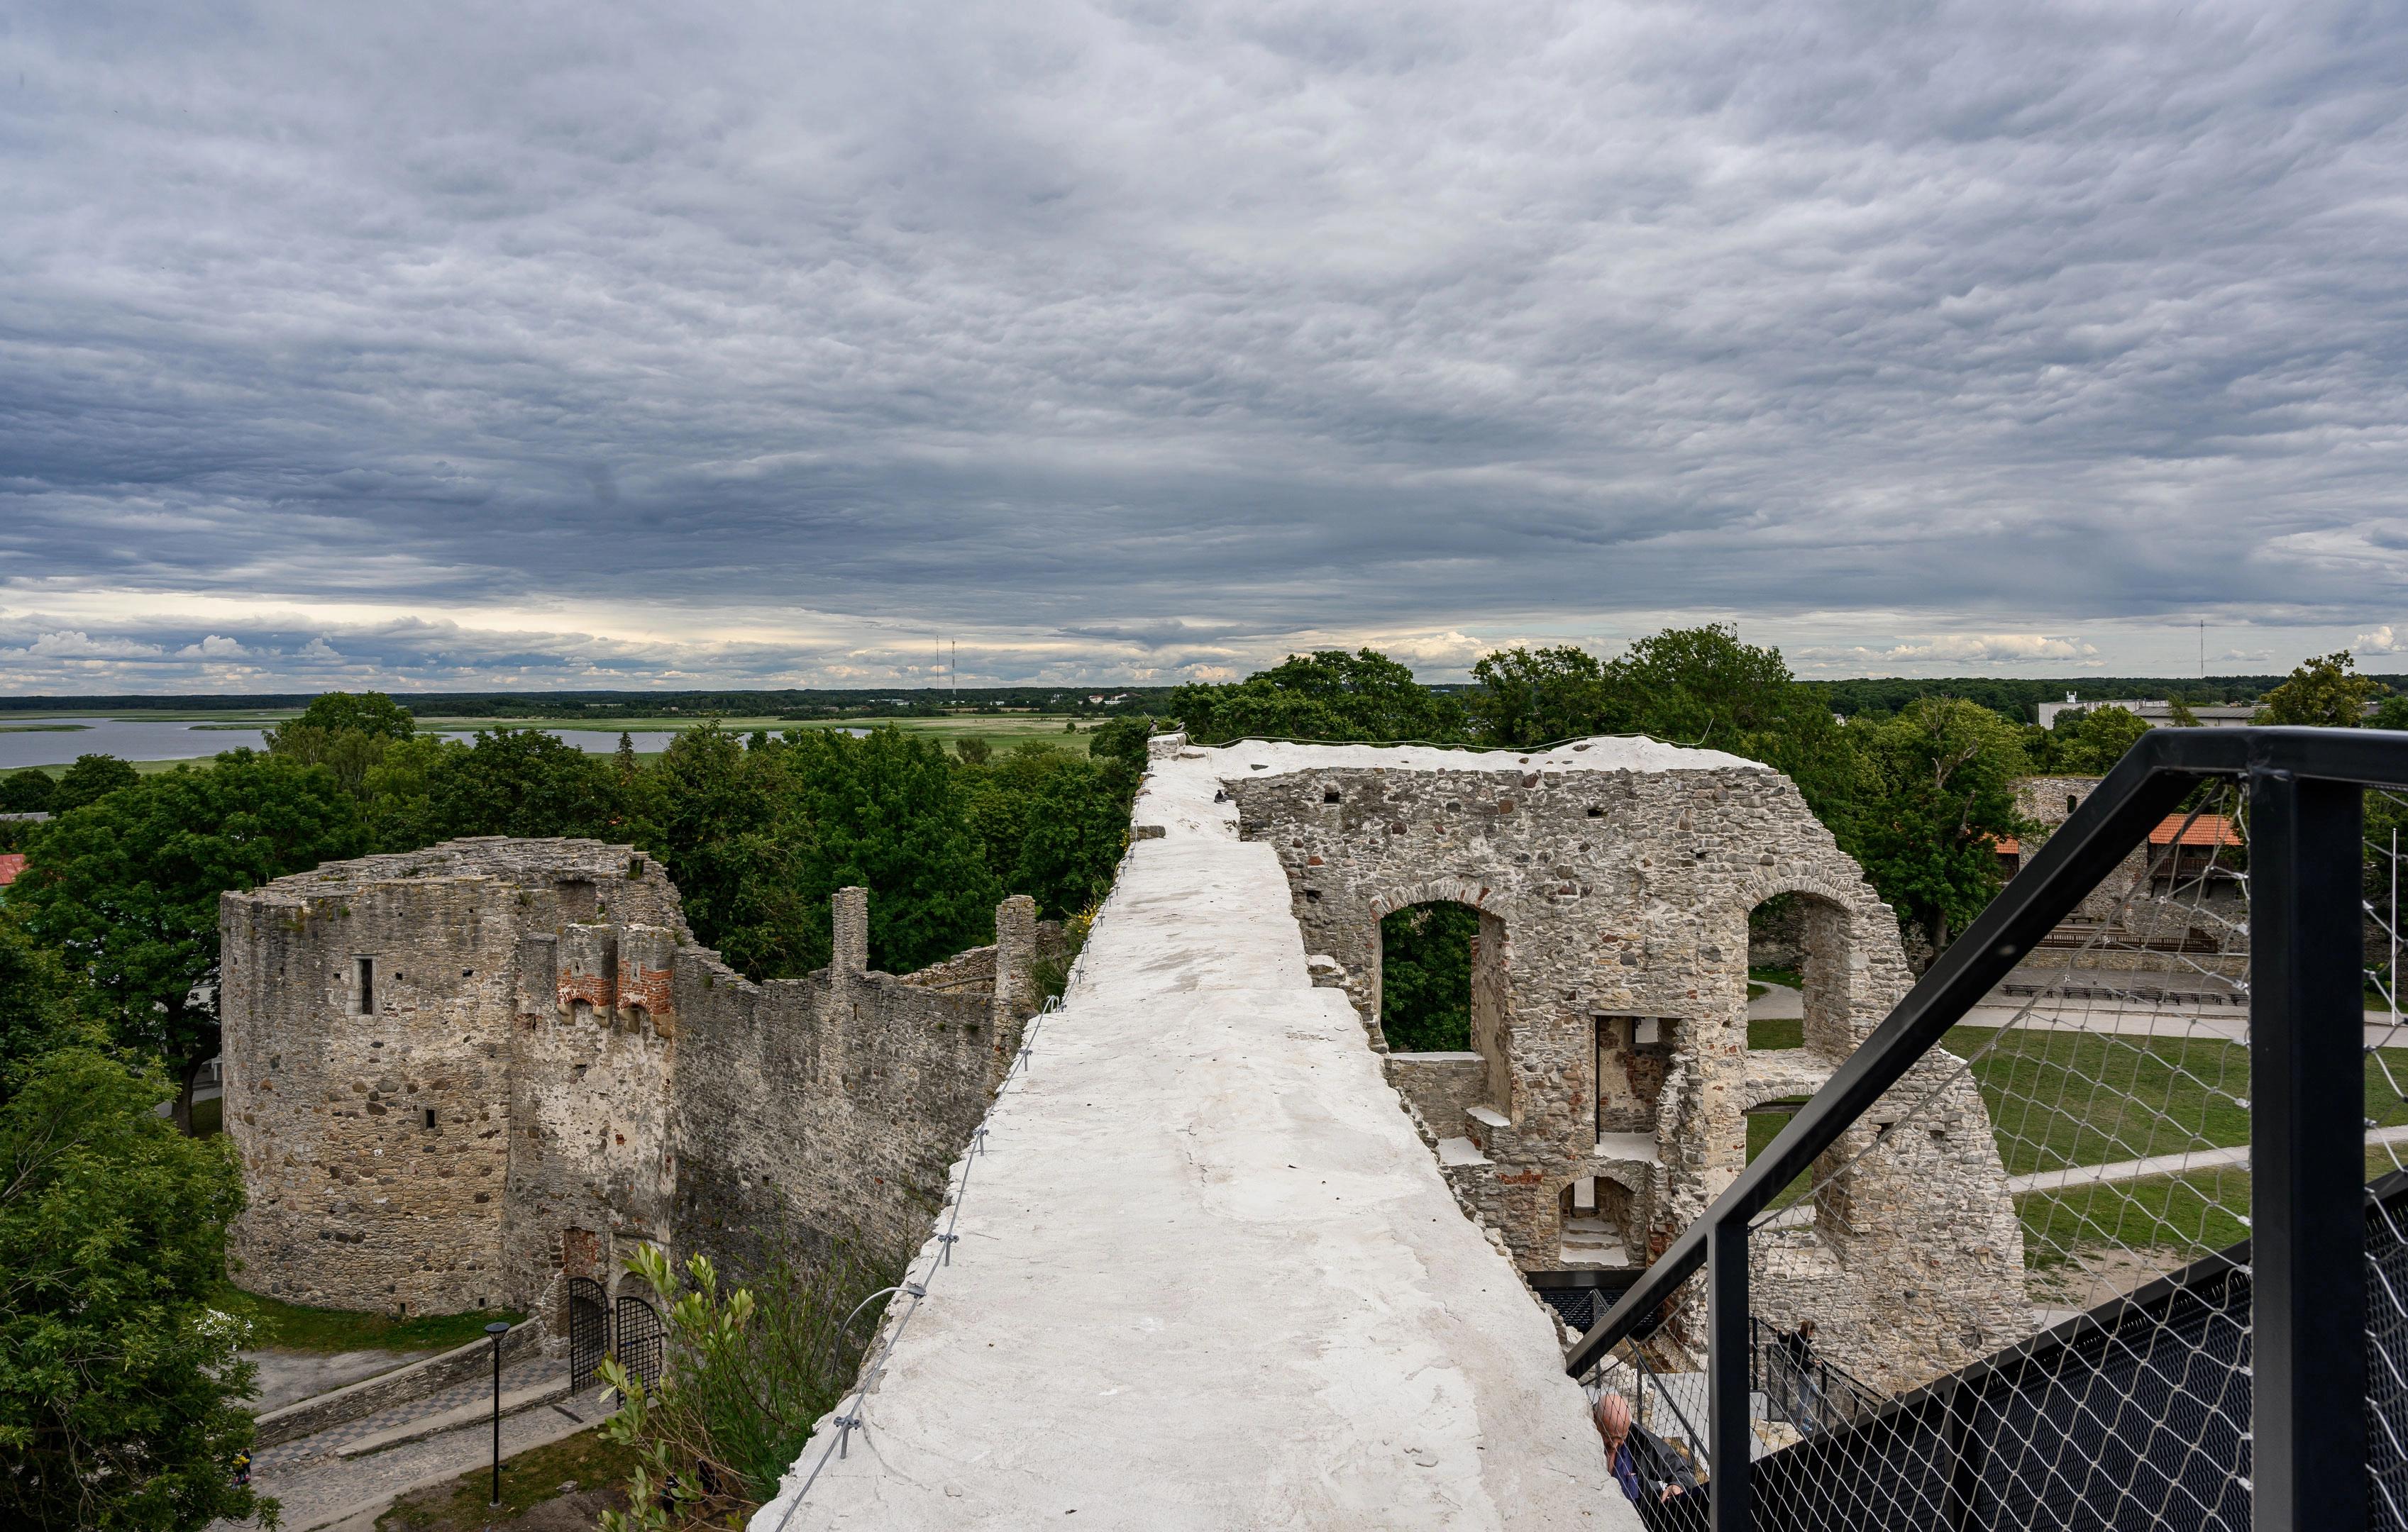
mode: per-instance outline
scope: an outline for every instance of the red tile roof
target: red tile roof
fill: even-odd
[[[2217,848],[2240,848],[2244,842],[2228,816],[2203,813],[2193,816],[2178,812],[2167,816],[2150,834],[2151,846],[2164,846],[2177,842],[2184,847]]]
[[[2012,837],[1995,838],[1993,842],[1995,850],[2001,854],[2020,854],[2020,846],[2018,838]]]
[[[22,853],[0,853],[0,887],[5,887],[12,883],[22,873],[28,858]]]

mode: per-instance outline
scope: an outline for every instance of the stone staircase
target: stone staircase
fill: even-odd
[[[1598,1212],[1577,1212],[1564,1220],[1560,1255],[1561,1265],[1567,1268],[1627,1268],[1630,1264],[1624,1237],[1618,1225]]]

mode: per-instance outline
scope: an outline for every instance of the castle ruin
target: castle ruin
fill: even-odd
[[[748,1268],[773,1239],[799,1244],[855,1235],[899,1253],[917,1244],[941,1197],[947,1168],[981,1116],[1039,999],[1030,966],[1059,928],[1040,927],[1025,895],[997,909],[996,944],[909,977],[868,969],[867,893],[856,887],[836,895],[834,961],[808,978],[752,983],[693,940],[669,878],[652,857],[592,840],[481,838],[328,866],[222,897],[225,1128],[239,1156],[250,1202],[231,1231],[231,1251],[248,1286],[295,1303],[414,1313],[506,1308],[540,1312],[557,1327],[561,1279],[583,1275],[609,1284],[639,1240]]]
[[[1479,912],[1470,992],[1471,1050],[1457,1053],[1387,1052],[1385,1067],[1464,1208],[1498,1233],[1526,1273],[1634,1270],[1651,1263],[1746,1165],[1748,1111],[1813,1095],[1902,995],[1910,981],[1895,918],[1784,775],[1739,757],[1631,739],[1598,738],[1525,754],[1382,747],[1241,743],[1198,754],[1222,779],[1244,836],[1277,851],[1318,983],[1343,989],[1381,1052],[1382,918],[1417,904],[1454,901]],[[1851,1164],[1870,1135],[1851,1136],[1817,1167],[1818,1195],[1753,1239],[1757,1311],[1784,1323],[1813,1316],[1832,1354],[1885,1382],[1916,1382],[2028,1334],[2021,1232],[1982,1097],[1935,1054],[1877,1110],[1885,1152]],[[1784,894],[1803,909],[1804,1047],[1751,1050],[1747,1024],[1749,912]]]

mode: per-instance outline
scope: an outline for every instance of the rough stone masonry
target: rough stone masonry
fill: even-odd
[[[1746,1164],[1748,1109],[1813,1094],[1909,987],[1896,919],[1782,774],[1742,758],[1637,739],[1600,737],[1531,753],[1242,742],[1203,753],[1239,809],[1243,835],[1277,849],[1318,981],[1347,992],[1375,1049],[1387,1052],[1379,1023],[1383,916],[1418,904],[1452,900],[1479,911],[1470,997],[1472,1050],[1461,1053],[1388,1053],[1386,1067],[1466,1210],[1500,1234],[1524,1271],[1644,1267],[1701,1212]],[[1934,1054],[1816,1167],[1817,1196],[1754,1238],[1756,1312],[1782,1324],[1812,1315],[1834,1357],[1893,1388],[1918,1382],[2028,1334],[2021,1232],[1983,1100],[1946,1054]],[[1782,894],[1804,907],[1804,1048],[1751,1051],[1746,1022],[1749,911]]]
[[[800,980],[751,983],[693,940],[668,877],[650,857],[592,840],[484,838],[329,866],[222,899],[225,1124],[242,1165],[250,1202],[231,1234],[244,1284],[291,1302],[414,1313],[504,1307],[538,1311],[558,1325],[560,1278],[589,1275],[609,1287],[635,1240],[748,1268],[767,1247],[861,1236],[901,1253],[916,1245],[940,1199],[946,1168],[983,1111],[1038,999],[1030,965],[1059,928],[1040,927],[1025,896],[998,908],[996,944],[908,978],[869,971],[866,891],[838,893],[832,966]]]

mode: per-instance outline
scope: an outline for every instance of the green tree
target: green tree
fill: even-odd
[[[37,945],[18,923],[0,919],[0,1103],[6,1103],[25,1071],[46,1053],[72,1045],[98,1046],[106,1036],[74,1007],[71,986],[54,953]]]
[[[860,884],[870,891],[870,945],[873,963],[889,972],[907,972],[990,939],[1000,889],[965,820],[952,762],[939,741],[887,726],[857,738],[827,730],[790,730],[779,757],[786,777],[787,817],[802,838],[799,891],[805,906],[815,911],[808,967],[824,963],[829,950],[828,901],[838,887]]]
[[[447,838],[437,792],[470,752],[466,743],[432,735],[422,735],[406,741],[388,741],[380,759],[365,774],[361,794],[372,830],[374,849],[380,852],[415,851]]]
[[[1838,726],[1820,695],[1793,678],[1778,650],[1744,644],[1728,623],[1669,630],[1640,640],[1603,669],[1613,700],[1606,719],[1617,727],[1668,742],[1720,751],[1770,765],[1793,779],[1808,805],[1848,848],[1852,809],[1863,791],[1862,771],[1851,736]]]
[[[1366,648],[1353,654],[1330,650],[1291,658],[1230,686],[1191,685],[1176,689],[1169,705],[1198,742],[1222,743],[1244,737],[1381,741],[1412,739],[1451,741],[1463,737],[1462,708],[1452,697],[1434,693],[1415,680],[1409,668]]]
[[[1936,956],[1990,899],[2001,878],[1996,844],[2028,830],[2015,812],[2014,783],[2026,762],[2018,729],[1993,711],[1968,701],[1927,697],[1912,704],[1891,719],[1851,726],[1870,764],[1870,793],[1856,807],[1853,838],[1867,874],[1885,900],[1924,934]]]
[[[270,753],[302,766],[325,766],[347,793],[363,796],[369,773],[380,764],[395,742],[387,736],[355,729],[332,730],[295,723],[267,732],[266,740]]]
[[[1090,743],[1090,756],[1119,762],[1127,771],[1132,781],[1142,777],[1149,766],[1149,741],[1154,731],[1154,719],[1142,715],[1125,715],[1111,720],[1097,727]]]
[[[215,995],[219,968],[219,895],[365,851],[368,833],[359,808],[324,767],[307,767],[246,750],[222,753],[212,768],[181,767],[142,780],[38,827],[9,906],[36,939],[56,950],[85,981],[120,1044],[164,1057],[178,1081],[176,1124],[189,1127],[192,1077],[220,1048]]]
[[[2049,730],[2030,729],[2028,750],[2033,768],[2038,772],[2097,776],[2105,774],[2150,728],[2148,723],[2128,709],[2102,706],[2085,709],[2068,709],[2059,713]]]
[[[1464,708],[1483,742],[1516,748],[1528,748],[1567,738],[1627,731],[1632,722],[1623,689],[1610,683],[1605,666],[1596,656],[1577,647],[1569,645],[1532,650],[1519,647],[1488,654],[1476,663],[1471,673],[1482,689],[1467,697]]]
[[[489,835],[519,837],[586,837],[624,841],[624,804],[616,780],[608,765],[539,728],[478,731],[472,747],[460,755],[443,757],[444,766],[430,782],[435,820],[445,838]]]
[[[294,728],[317,729],[329,734],[351,732],[394,740],[409,740],[417,731],[416,720],[410,711],[385,694],[371,691],[359,694],[334,692],[317,695],[297,718],[265,732],[265,743],[273,752],[283,731]]]
[[[55,792],[55,780],[46,772],[37,768],[19,770],[0,780],[0,812],[12,813],[42,812],[50,810]]]
[[[1108,891],[1127,839],[1134,780],[1117,760],[1066,756],[1040,776],[1028,803],[1019,851],[1005,884],[1009,892],[1035,897],[1043,918],[1067,918],[1097,903]]]
[[[2382,697],[2373,713],[2366,719],[2366,726],[2386,730],[2408,731],[2408,695],[2394,694]]]
[[[87,805],[140,780],[134,767],[111,754],[91,753],[79,755],[56,782],[48,806],[52,813],[61,813]]]
[[[183,1138],[153,1111],[174,1088],[90,1048],[66,1048],[41,1056],[0,1109],[0,1525],[29,1529],[108,1528],[137,1532],[197,1532],[217,1518],[243,1521],[275,1505],[231,1482],[232,1459],[252,1442],[252,1420],[237,1402],[251,1392],[252,1367],[239,1360],[240,1324],[207,1302],[223,1272],[225,1224],[241,1204],[239,1175],[224,1141]]]
[[[984,766],[992,759],[992,750],[988,741],[973,737],[965,737],[954,741],[954,751],[959,761],[971,766]]]
[[[748,752],[738,738],[715,723],[680,734],[650,770],[642,772],[630,789],[638,815],[635,843],[658,856],[679,888],[685,915],[699,940],[718,950],[727,962],[756,980],[808,972],[813,915],[825,921],[824,909],[809,909],[802,895],[801,838],[788,821],[776,752]]]
[[[2267,694],[2254,722],[2264,724],[2358,727],[2365,722],[2366,705],[2385,694],[2381,681],[2354,674],[2355,661],[2350,651],[2344,651],[2309,660],[2294,669],[2286,680]]]

